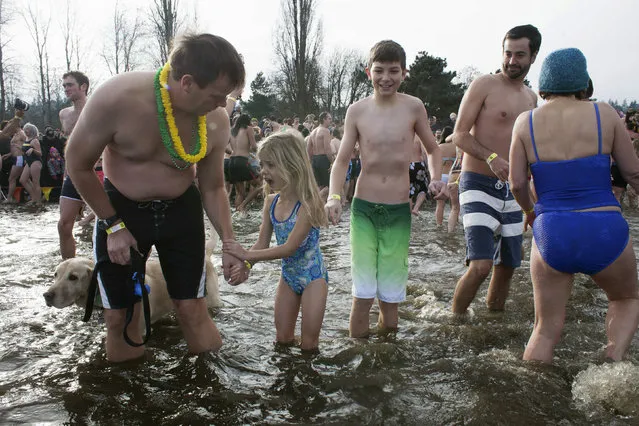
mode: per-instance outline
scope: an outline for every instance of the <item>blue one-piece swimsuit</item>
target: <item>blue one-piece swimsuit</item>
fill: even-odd
[[[602,138],[600,117],[597,104],[594,104],[597,121],[598,139],[598,155],[561,161],[541,161],[538,155],[533,128],[533,111],[529,117],[529,125],[532,144],[537,162],[530,165],[538,198],[535,208],[536,218],[533,225],[533,233],[537,246],[544,261],[553,268],[561,272],[574,274],[578,272],[592,275],[600,272],[615,261],[622,253],[629,241],[629,226],[619,211],[596,211],[580,212],[574,211],[600,207],[613,206],[620,207],[612,192],[610,172],[610,156],[602,153]]]
[[[282,277],[287,284],[296,294],[301,295],[308,284],[317,279],[324,278],[328,284],[328,275],[319,246],[319,228],[313,226],[308,235],[303,241],[300,246],[293,255],[282,259]],[[276,237],[278,245],[284,245],[295,225],[301,204],[298,200],[287,220],[279,222],[275,217],[274,213],[277,202],[279,198],[279,193],[274,198],[270,211],[270,217]]]

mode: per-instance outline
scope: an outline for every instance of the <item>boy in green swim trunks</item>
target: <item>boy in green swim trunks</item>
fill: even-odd
[[[406,57],[403,48],[395,42],[387,40],[377,43],[371,50],[366,72],[374,87],[373,95],[355,103],[347,109],[342,142],[331,172],[329,197],[326,208],[329,219],[334,225],[339,221],[342,209],[339,195],[355,143],[360,141],[361,170],[351,208],[351,236],[353,299],[349,328],[351,337],[366,337],[369,331],[369,313],[376,296],[380,307],[379,327],[384,330],[396,330],[398,321],[398,304],[405,299],[408,274],[408,254],[411,220],[409,204],[409,180],[408,167],[415,134],[419,136],[429,156],[429,168],[432,179],[429,188],[437,200],[447,198],[446,186],[441,180],[441,153],[428,123],[428,116],[421,99],[396,92],[406,75]]]

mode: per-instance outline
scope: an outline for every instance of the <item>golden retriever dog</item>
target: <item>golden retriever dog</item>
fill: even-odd
[[[75,304],[83,308],[86,306],[88,288],[93,274],[94,261],[86,258],[77,257],[62,261],[55,269],[54,278],[54,283],[43,295],[46,305],[61,309]],[[149,298],[151,322],[152,324],[167,314],[173,311],[173,304],[166,287],[159,260],[153,257],[146,262],[145,275],[145,284],[150,287]],[[206,273],[207,307],[212,308],[221,307],[222,303],[220,299],[217,274],[214,266],[210,259],[217,243],[217,235],[206,243]]]

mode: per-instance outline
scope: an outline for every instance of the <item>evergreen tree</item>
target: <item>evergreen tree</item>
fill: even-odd
[[[447,117],[450,112],[457,112],[464,92],[462,84],[452,83],[456,76],[455,71],[445,71],[447,64],[445,59],[428,55],[429,54],[423,51],[419,52],[414,62],[409,69],[409,77],[405,79],[400,88],[401,91],[419,98],[423,101],[430,116]]]
[[[242,102],[242,107],[245,112],[253,117],[260,119],[273,113],[274,109],[275,100],[269,83],[262,72],[259,72],[250,85],[251,95],[250,99]]]

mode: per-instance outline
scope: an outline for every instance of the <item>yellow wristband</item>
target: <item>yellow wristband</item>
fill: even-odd
[[[486,163],[489,164],[498,156],[497,154],[493,152],[486,160]]]
[[[107,229],[106,232],[109,235],[118,231],[126,228],[124,221],[119,223],[114,225]]]
[[[341,196],[338,194],[331,194],[329,197],[329,199],[339,200],[337,201],[341,200]]]
[[[231,96],[227,96],[227,101],[230,100],[233,102],[236,102],[237,100],[237,99]]]
[[[526,214],[530,214],[534,213],[534,207],[528,210],[524,210],[525,215]]]
[[[250,262],[247,260],[245,260],[244,263],[247,269],[250,270],[251,270],[252,266]]]

